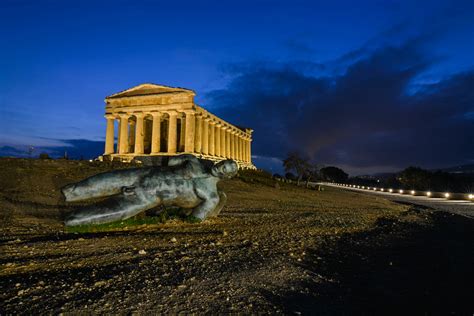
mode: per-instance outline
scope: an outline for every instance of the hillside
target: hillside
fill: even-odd
[[[71,312],[102,313],[153,312],[170,313],[187,312],[208,313],[249,312],[277,313],[332,313],[366,311],[401,310],[409,304],[419,311],[470,310],[469,293],[473,293],[472,271],[473,259],[461,241],[473,240],[473,224],[455,216],[412,208],[362,194],[332,189],[317,191],[286,184],[278,184],[261,174],[249,174],[221,183],[221,187],[228,195],[228,202],[220,217],[196,224],[177,217],[161,223],[121,227],[111,231],[90,233],[67,233],[62,223],[62,216],[74,207],[61,201],[59,187],[113,167],[102,163],[52,160],[0,159],[0,185],[1,245],[0,254],[1,313],[29,314]],[[115,164],[114,168],[129,167]]]

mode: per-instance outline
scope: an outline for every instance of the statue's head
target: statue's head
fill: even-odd
[[[233,177],[237,174],[238,170],[238,166],[236,162],[232,160],[225,160],[217,163],[213,166],[211,172],[213,176],[218,177],[224,179],[229,179]]]

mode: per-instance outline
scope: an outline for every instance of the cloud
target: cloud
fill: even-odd
[[[255,131],[253,153],[260,156],[283,158],[290,150],[300,150],[322,164],[344,165],[355,172],[378,166],[381,171],[392,170],[414,164],[430,168],[466,163],[474,160],[474,123],[472,115],[474,108],[474,70],[456,74],[434,83],[422,84],[416,80],[438,62],[437,56],[430,56],[424,49],[426,39],[419,37],[399,44],[378,46],[373,49],[365,48],[355,53],[352,63],[346,55],[342,61],[347,64],[343,73],[330,75],[323,70],[325,65],[318,65],[320,72],[312,65],[311,71],[303,71],[301,62],[284,64],[259,62],[232,65],[233,78],[225,89],[211,91],[206,98],[217,114],[239,125],[252,127]]]

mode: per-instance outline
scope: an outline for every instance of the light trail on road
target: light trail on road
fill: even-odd
[[[444,198],[434,198],[423,195],[411,195],[400,193],[397,190],[392,193],[386,191],[374,190],[350,187],[327,183],[316,183],[319,185],[337,188],[368,194],[381,196],[391,201],[411,204],[431,208],[435,210],[449,212],[474,219],[474,202],[467,200],[451,200]]]

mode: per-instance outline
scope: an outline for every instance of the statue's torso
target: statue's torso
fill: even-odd
[[[138,187],[142,188],[148,199],[159,199],[163,205],[173,205],[185,208],[191,208],[195,207],[201,203],[203,199],[199,197],[197,191],[202,192],[202,191],[217,192],[216,185],[217,179],[211,175],[199,169],[194,169],[190,166],[186,168],[176,168],[156,170],[151,169],[149,176],[143,178]]]

